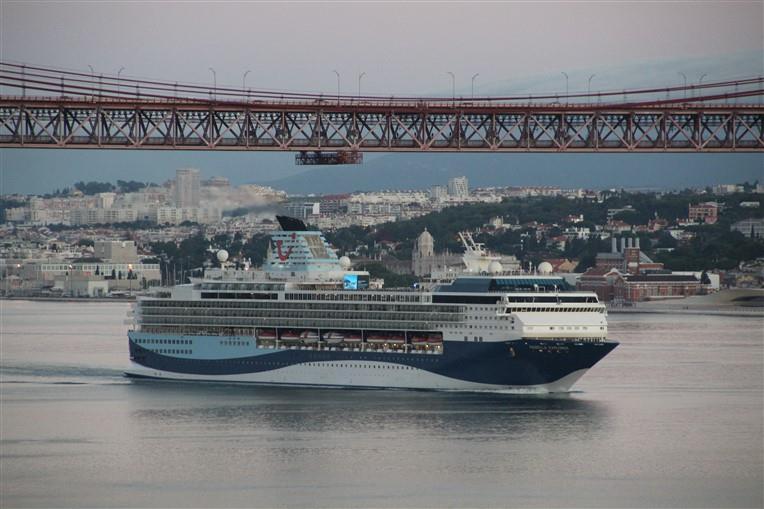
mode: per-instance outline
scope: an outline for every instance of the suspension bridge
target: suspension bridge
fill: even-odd
[[[0,148],[38,148],[293,151],[302,164],[358,163],[365,152],[764,152],[764,76],[660,88],[531,96],[474,97],[394,97],[286,92],[200,85],[79,72],[0,62]]]

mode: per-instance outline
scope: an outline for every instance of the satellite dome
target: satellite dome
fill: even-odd
[[[546,275],[552,273],[553,269],[552,265],[548,262],[544,261],[538,265],[538,273]]]
[[[344,269],[347,269],[351,267],[351,261],[348,256],[344,256],[340,257],[339,262],[340,266]]]
[[[497,274],[503,272],[503,268],[501,263],[497,261],[493,261],[489,264],[488,268],[488,272],[493,274]]]
[[[227,261],[229,257],[229,253],[225,250],[219,250],[217,253],[217,259],[222,263],[223,263]]]

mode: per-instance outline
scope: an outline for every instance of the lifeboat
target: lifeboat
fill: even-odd
[[[318,341],[319,339],[319,334],[315,331],[310,330],[306,331],[303,331],[299,336],[302,341],[306,343],[314,343]]]
[[[412,344],[417,345],[423,345],[428,343],[429,339],[428,335],[422,334],[416,334],[411,337],[411,340]]]
[[[323,338],[327,343],[331,344],[335,344],[340,343],[346,340],[345,336],[343,333],[332,331],[324,334]],[[360,335],[358,335],[358,341],[360,341]]]
[[[442,334],[429,334],[427,338],[427,343],[433,345],[441,345],[443,342]]]
[[[281,333],[281,340],[299,340],[300,336],[298,332],[291,330],[286,330]]]
[[[362,340],[362,336],[360,333],[354,332],[349,332],[351,333],[344,334],[344,342],[349,343],[354,343],[361,342]]]
[[[367,342],[372,343],[390,343],[401,344],[405,343],[405,336],[400,333],[372,333],[367,336]]]
[[[275,340],[277,336],[275,330],[271,329],[257,329],[256,334],[256,338],[264,340]]]

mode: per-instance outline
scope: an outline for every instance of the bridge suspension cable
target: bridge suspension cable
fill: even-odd
[[[764,80],[762,76],[687,85],[561,94],[511,95],[472,97],[466,98],[423,96],[342,95],[215,86],[133,78],[116,75],[74,71],[12,63],[0,62],[0,85],[22,91],[32,90],[68,96],[88,97],[114,101],[123,100],[133,101],[140,100],[190,101],[216,104],[266,101],[303,102],[377,103],[449,105],[458,104],[538,103],[543,102],[569,105],[594,104],[609,106],[614,104],[649,105],[681,104],[764,96]],[[628,101],[611,100],[621,97],[635,97],[640,99]],[[666,94],[666,98],[656,98],[656,94]]]
[[[305,163],[324,162],[326,153],[335,153],[337,160],[358,160],[343,152],[649,152],[764,152],[764,76],[669,87],[658,87],[588,93],[489,96],[472,98],[359,95],[350,96],[213,86],[123,77],[120,72],[114,76],[0,62],[0,148],[118,148],[143,149],[285,151],[303,152]]]

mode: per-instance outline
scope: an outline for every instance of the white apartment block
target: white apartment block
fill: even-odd
[[[466,176],[462,176],[460,177],[456,177],[449,179],[448,184],[448,195],[456,197],[465,197],[469,196],[469,187],[468,180]]]
[[[199,207],[200,201],[200,171],[197,169],[192,169],[179,169],[176,171],[175,188],[175,205],[181,209]]]

